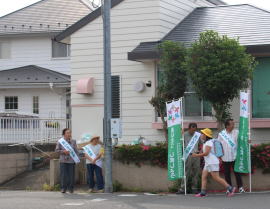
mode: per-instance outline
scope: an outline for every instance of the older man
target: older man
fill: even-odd
[[[241,174],[234,171],[234,166],[236,158],[237,150],[237,146],[238,132],[239,131],[234,129],[235,124],[232,118],[225,121],[225,130],[221,131],[218,137],[218,139],[222,144],[224,152],[224,154],[222,158],[222,163],[224,168],[224,172],[225,178],[228,184],[232,185],[231,178],[231,170],[233,170],[235,176],[238,189],[240,193],[244,193],[245,191],[243,187],[243,184]]]
[[[200,159],[198,158],[191,158],[189,157],[186,162],[186,177],[188,189],[189,192],[196,191],[200,186],[200,171],[201,173],[200,164]],[[190,123],[188,129],[184,134],[185,143],[185,147],[186,147],[194,135],[197,130],[197,124],[195,123]],[[184,180],[182,180],[180,189],[178,191],[176,194],[184,194]],[[198,152],[198,144],[196,144],[193,150],[193,152]]]

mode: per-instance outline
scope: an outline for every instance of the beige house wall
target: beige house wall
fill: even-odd
[[[140,42],[155,41],[159,40],[166,34],[194,9],[199,6],[209,6],[209,2],[202,0],[197,1],[181,0],[125,0],[111,10],[112,70],[112,75],[119,75],[121,78],[121,117],[123,124],[123,136],[119,143],[129,143],[140,135],[144,137],[151,142],[159,141],[163,139],[163,133],[152,128],[152,124],[155,120],[155,114],[153,108],[148,102],[155,93],[155,81],[156,75],[154,62],[141,63],[127,60],[127,53],[133,50]],[[87,25],[71,35],[71,55],[72,97],[73,137],[79,139],[83,133],[97,134],[102,136],[103,104],[103,33],[102,18],[99,17]],[[94,77],[95,81],[95,91],[93,95],[84,95],[76,94],[76,85],[78,80],[87,77]],[[145,82],[152,81],[152,87],[146,88],[144,92],[138,94],[134,89],[134,85],[140,81]]]

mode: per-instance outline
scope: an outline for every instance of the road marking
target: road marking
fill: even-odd
[[[96,199],[92,199],[91,202],[97,202],[106,201],[108,199],[97,198]]]
[[[83,203],[64,203],[66,204],[62,204],[62,206],[81,206],[85,204]]]
[[[144,195],[153,196],[155,196],[159,194],[148,193],[144,193]]]
[[[121,197],[135,197],[139,195],[136,194],[122,194],[117,196]]]

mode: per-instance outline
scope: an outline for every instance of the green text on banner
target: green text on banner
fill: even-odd
[[[182,112],[180,104],[180,100],[176,101],[174,101],[166,104],[167,114],[168,136],[168,179],[171,180],[176,180],[184,177],[184,173],[183,150],[182,124]]]
[[[242,92],[240,94],[240,116],[239,129],[238,142],[236,160],[234,169],[236,172],[243,173],[248,173],[250,172],[249,163],[249,154],[250,154],[248,141],[249,123],[249,102],[248,93]]]

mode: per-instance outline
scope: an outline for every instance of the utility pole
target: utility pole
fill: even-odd
[[[104,47],[104,123],[103,127],[105,147],[105,193],[109,193],[113,192],[112,177],[112,150],[111,127],[111,122],[112,112],[111,114],[112,106],[111,83],[111,39],[110,18],[111,0],[103,0],[102,10],[103,18],[103,28],[104,44],[103,49]]]

